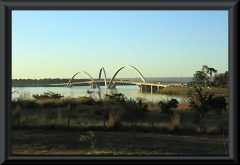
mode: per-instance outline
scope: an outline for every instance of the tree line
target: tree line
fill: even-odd
[[[52,78],[36,79],[23,79],[19,78],[21,79],[12,79],[12,87],[27,87],[25,86],[36,87],[49,86],[49,84],[62,83],[67,83],[69,82],[69,78],[61,78],[63,79],[58,78],[50,79]],[[72,82],[79,82],[84,81],[88,81],[91,79],[73,79]]]
[[[191,85],[196,84],[201,84],[206,86],[210,86],[225,87],[228,85],[228,71],[227,71],[224,73],[217,73],[217,70],[213,68],[206,66],[208,65],[203,65],[201,70],[200,71],[196,71],[194,75],[193,73],[193,82],[190,83]]]

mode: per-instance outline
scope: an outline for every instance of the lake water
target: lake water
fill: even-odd
[[[107,89],[107,90],[102,86],[100,89],[96,88],[92,89],[88,86],[73,86],[72,88],[64,87],[25,87],[21,88],[17,87],[12,87],[12,92],[13,92],[12,96],[12,100],[16,100],[19,96],[19,93],[26,93],[25,94],[31,98],[33,97],[31,96],[37,94],[41,95],[45,92],[52,91],[50,92],[58,93],[62,95],[66,98],[66,97],[70,97],[75,98],[83,96],[90,96],[87,92],[87,90],[93,91],[93,93],[91,94],[93,98],[97,99],[104,98],[104,94],[111,94],[111,92],[124,94],[126,97],[135,99],[139,97],[146,99],[147,101],[158,102],[162,100],[165,101],[169,99],[174,98],[181,102],[182,98],[181,96],[166,95],[162,94],[150,93],[151,92],[146,93],[142,93],[137,85],[118,85],[117,84],[116,89]],[[18,93],[13,91],[17,91],[20,92]]]

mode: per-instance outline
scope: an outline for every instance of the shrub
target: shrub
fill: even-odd
[[[174,109],[175,109],[178,107],[177,103],[178,105],[178,101],[175,99],[171,99],[169,102],[165,103],[162,101],[161,101],[157,104],[160,106],[162,113],[166,113],[172,115],[173,117],[174,113]]]
[[[21,106],[18,104],[16,104],[14,108],[13,106],[12,113],[12,119],[14,120],[18,117],[18,113],[19,114],[21,110]]]
[[[32,100],[18,100],[16,101],[12,101],[12,107],[13,109],[18,105],[22,107],[23,108],[29,108],[27,109],[34,108],[38,108],[39,106],[38,102],[37,104],[36,101]]]
[[[214,126],[207,127],[206,132],[210,134],[216,134],[218,131],[218,129],[216,125],[212,125]]]
[[[92,152],[94,150],[96,141],[97,140],[93,139],[95,135],[94,135],[93,131],[89,131],[88,130],[87,135],[82,135],[79,137],[79,141],[82,142],[86,141],[90,141],[91,145]]]
[[[187,123],[183,125],[181,125],[181,128],[184,132],[189,133],[195,133],[197,130],[197,126],[195,125],[189,124],[191,123]]]
[[[79,105],[84,105],[91,106],[96,104],[96,102],[93,98],[89,97],[78,97],[80,98],[76,98],[75,100],[78,106]]]
[[[49,91],[48,92],[44,92],[44,93],[40,95],[36,94],[38,95],[32,95],[32,97],[38,100],[53,99],[60,99],[64,97],[65,96],[63,96],[60,94]]]
[[[198,113],[197,112],[193,112],[192,118],[193,124],[199,125],[200,121],[200,118]]]
[[[49,100],[46,100],[40,104],[45,108],[55,108],[58,106],[54,103],[56,102],[52,99],[47,99]]]
[[[216,114],[220,115],[222,112],[222,110],[226,110],[227,102],[226,103],[226,98],[223,96],[214,96],[214,93],[207,93],[209,92],[204,93],[202,92],[202,88],[195,88],[195,92],[189,92],[188,97],[190,98],[189,107],[191,107],[191,109],[198,113],[200,117],[200,126],[201,130],[203,126],[202,120],[205,115],[206,114],[211,111],[215,111]],[[202,130],[201,131],[202,133]]]
[[[23,103],[23,107],[26,108],[30,109],[31,108],[38,108],[39,107],[38,103],[37,103],[33,100],[25,100]]]

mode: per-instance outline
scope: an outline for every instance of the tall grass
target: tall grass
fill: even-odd
[[[216,125],[212,125],[214,126],[208,126],[210,127],[206,128],[206,132],[212,134],[216,134],[218,131],[219,130]]]
[[[175,110],[179,111],[178,110],[184,111],[189,110],[190,110],[189,105],[189,103],[188,102],[184,102],[184,103],[179,104],[177,108]]]
[[[20,128],[37,128],[63,129],[67,128],[68,124],[68,115],[70,118],[70,129],[80,129],[87,130],[91,129],[98,130],[102,130],[103,126],[103,113],[100,107],[94,104],[94,100],[90,98],[79,98],[77,99],[63,99],[57,100],[55,99],[45,100],[34,102],[38,105],[37,108],[29,108],[26,102],[13,102],[12,117],[12,124],[13,128],[17,127],[19,122]],[[150,132],[153,130],[163,132],[188,133],[198,133],[199,121],[199,116],[194,112],[187,109],[188,102],[184,102],[180,103],[175,111],[175,115],[172,117],[167,114],[161,113],[158,103],[147,102],[149,113],[148,111],[144,118],[139,120],[137,124],[137,131]],[[203,119],[204,132],[210,134],[221,134],[223,130],[228,124],[228,112],[223,112],[222,115],[217,115],[213,112],[209,112]],[[117,131],[131,130],[130,125],[123,119],[121,119],[121,124],[119,116],[114,116],[114,114],[109,113],[106,122],[106,130],[119,130]],[[72,103],[76,104],[76,108],[71,110],[67,106]],[[27,102],[32,105],[32,102]]]
[[[179,131],[180,123],[180,115],[178,114],[174,114],[171,124],[171,128],[169,128],[173,130],[171,131],[178,132]]]
[[[118,130],[121,125],[120,118],[122,116],[115,115],[114,113],[110,112],[109,115],[109,123],[114,130]]]
[[[37,100],[20,100],[12,101],[12,107],[15,108],[17,104],[18,105],[19,105],[23,108],[29,108],[33,109],[38,108],[61,108],[66,107],[70,104],[74,104],[79,106],[86,105],[88,106],[95,105],[95,101],[93,98],[89,97],[82,97],[78,98],[73,98],[57,99],[49,98],[51,99]]]
[[[148,107],[148,110],[151,111],[160,110],[160,108],[158,104],[159,103],[155,103],[153,102],[147,101],[146,103]]]

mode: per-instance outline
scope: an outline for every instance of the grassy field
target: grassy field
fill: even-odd
[[[222,128],[228,124],[228,115],[225,111],[220,117],[211,112],[203,119],[204,127],[204,132],[200,134],[199,124],[194,124],[194,116],[192,111],[178,110],[174,118],[170,119],[165,115],[153,110],[146,115],[146,120],[138,123],[136,137],[132,136],[130,123],[122,121],[121,126],[118,130],[113,129],[111,121],[106,121],[106,128],[103,132],[102,116],[94,115],[94,108],[85,106],[85,111],[80,109],[72,112],[68,129],[68,109],[64,108],[60,109],[56,108],[47,108],[35,110],[29,109],[21,109],[19,128],[17,123],[17,119],[13,117],[12,124],[12,154],[15,155],[218,155],[227,154],[228,144],[228,140],[227,131],[225,131],[224,139]],[[96,142],[92,151],[91,141],[80,142],[78,138],[82,135],[86,135],[87,131],[94,131],[94,136],[93,138]],[[155,116],[153,128],[151,121]]]
[[[83,131],[64,130],[53,130],[31,129],[27,130],[18,129],[20,130],[12,130],[12,155],[223,155],[227,154],[228,144],[228,138],[223,139],[222,135],[186,135],[155,133],[138,133],[135,139],[130,132],[115,132],[93,131],[94,135],[93,139],[95,140],[94,147],[91,147],[90,141],[79,142],[79,136],[87,134]]]
[[[147,102],[147,110],[143,112],[141,117],[135,118],[142,108],[138,109],[131,116],[135,121],[128,119],[126,115],[129,111],[134,109],[134,106],[124,106],[123,111],[116,102],[107,101],[103,102],[101,106],[91,98],[65,99],[27,100],[12,101],[12,154],[15,155],[222,155],[227,154],[228,144],[227,125],[228,127],[228,110],[224,111],[219,116],[213,112],[208,112],[203,119],[203,132],[200,131],[199,118],[199,114],[190,110],[188,101],[184,97],[178,105],[173,115],[167,113],[163,113],[160,107],[157,103]],[[81,142],[80,139],[87,136],[88,131],[94,131],[91,138]],[[105,116],[105,128],[103,122],[103,116]],[[110,110],[105,113],[103,113],[106,109]],[[130,105],[135,105],[130,102],[127,103]]]
[[[31,109],[21,109],[19,115],[19,123],[18,120],[18,116],[13,110],[12,121],[12,128],[17,129],[15,128],[28,129],[34,128],[43,129],[54,129],[63,130],[67,129],[82,130],[103,130],[103,121],[101,112],[97,107],[93,106],[81,106],[72,111],[67,108],[53,108]],[[167,114],[163,114],[158,110],[151,110],[146,114],[144,118],[140,120],[137,124],[137,131],[141,132],[152,132],[152,130],[159,132],[165,132],[170,133],[174,132],[181,133],[194,133],[199,134],[199,115],[196,115],[193,111],[180,109],[185,106],[180,104],[179,109],[175,111],[175,115],[172,117]],[[222,134],[222,129],[228,125],[228,112],[223,112],[222,115],[217,115],[213,112],[209,112],[203,119],[203,129],[204,133],[209,134]],[[121,126],[115,131],[131,131],[131,127],[129,123],[121,119]],[[106,122],[106,130],[113,131],[114,129],[112,126],[112,122],[109,118]]]
[[[182,95],[187,95],[190,90],[194,91],[194,88],[188,87],[166,87],[161,90],[155,92],[162,94],[167,94]],[[228,88],[212,87],[210,88],[212,89],[205,88],[203,89],[203,93],[206,92],[218,94],[223,95],[228,95]]]

